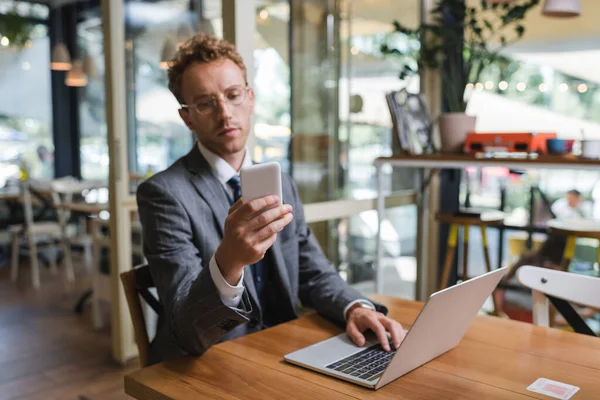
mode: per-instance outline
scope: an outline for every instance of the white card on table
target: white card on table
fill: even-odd
[[[555,398],[559,399],[564,400],[570,399],[580,388],[578,387],[563,383],[544,378],[539,378],[532,384],[526,390],[542,394]]]

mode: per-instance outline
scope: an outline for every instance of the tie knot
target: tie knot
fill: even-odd
[[[241,183],[239,175],[235,175],[227,182],[231,188],[235,190],[236,189],[241,188]]]
[[[234,202],[238,200],[241,196],[241,183],[239,175],[235,175],[227,182],[229,186],[233,189],[234,195]]]

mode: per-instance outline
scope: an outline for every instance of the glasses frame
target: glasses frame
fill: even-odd
[[[247,86],[238,85],[234,85],[229,87],[226,91],[236,87],[237,86],[241,86],[243,90],[243,99],[237,103],[231,101],[226,98],[224,92],[217,95],[211,95],[211,98],[215,101],[215,106],[204,111],[200,111],[195,104],[190,105],[184,104],[180,104],[181,108],[189,111],[191,110],[195,111],[199,115],[208,115],[214,113],[217,107],[219,99],[229,106],[238,106],[244,103],[248,96],[248,90],[251,89]]]

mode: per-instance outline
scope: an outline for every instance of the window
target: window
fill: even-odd
[[[54,175],[51,95],[49,40],[46,26],[27,18],[32,15],[38,18],[47,17],[47,6],[3,0],[0,4],[0,94],[0,136],[0,188],[14,183],[19,179],[21,168],[26,168],[31,177],[51,179]]]

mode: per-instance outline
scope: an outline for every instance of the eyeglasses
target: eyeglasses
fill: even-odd
[[[228,88],[224,93],[217,95],[210,95],[202,96],[196,100],[193,104],[189,105],[181,104],[182,109],[191,109],[195,111],[200,115],[205,115],[213,112],[218,106],[218,98],[222,99],[222,101],[228,105],[236,106],[241,104],[246,100],[248,88],[240,85],[236,85]]]

